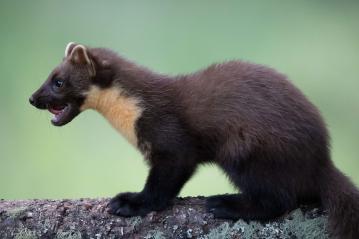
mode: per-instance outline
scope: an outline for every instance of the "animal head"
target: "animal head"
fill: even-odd
[[[66,124],[76,117],[81,111],[81,107],[85,101],[86,93],[93,83],[96,73],[94,62],[87,48],[81,44],[69,43],[65,50],[65,56],[62,61],[50,74],[47,79],[39,89],[31,96],[29,100],[31,104],[40,109],[46,109],[55,115],[54,116],[51,121],[54,126],[61,126]]]

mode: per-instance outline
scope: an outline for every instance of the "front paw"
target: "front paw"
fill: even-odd
[[[131,193],[127,192],[129,193],[121,193],[111,199],[108,205],[108,211],[110,214],[127,217],[136,216],[143,216],[150,212],[151,211],[150,206],[146,205],[146,201],[144,197],[141,193]]]

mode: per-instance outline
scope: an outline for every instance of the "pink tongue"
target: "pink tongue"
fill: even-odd
[[[66,106],[51,106],[48,110],[52,113],[56,115],[60,114],[65,107]]]

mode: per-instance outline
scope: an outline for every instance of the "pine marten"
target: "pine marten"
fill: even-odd
[[[86,47],[80,44],[68,43],[63,60],[51,73],[46,81],[30,98],[30,103],[40,109],[46,109],[54,114],[52,125],[59,126],[67,124],[81,112],[87,109],[93,109],[99,112],[132,144],[139,149],[150,166],[150,170],[144,189],[138,193],[120,193],[111,200],[108,206],[109,213],[121,216],[143,216],[152,211],[162,210],[169,206],[184,185],[194,173],[199,164],[212,163],[218,165],[227,175],[232,183],[242,191],[238,194],[228,194],[209,197],[206,202],[207,210],[217,218],[268,221],[296,208],[301,204],[320,203],[329,211],[329,231],[333,237],[344,238],[359,238],[359,192],[346,176],[337,170],[330,158],[328,132],[317,108],[282,74],[268,67],[241,61],[230,61],[220,64],[214,64],[204,69],[188,75],[169,76],[155,73],[120,56],[108,49]]]

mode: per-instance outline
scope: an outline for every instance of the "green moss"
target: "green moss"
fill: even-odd
[[[265,224],[254,222],[247,223],[242,220],[239,220],[232,225],[226,222],[217,227],[212,229],[209,233],[200,238],[209,239],[221,239],[232,238],[236,236],[239,236],[244,239],[263,239],[286,238],[291,238],[304,239],[308,238],[323,239],[328,239],[328,236],[325,231],[326,223],[326,218],[323,216],[311,218],[303,214],[301,210],[299,209],[293,212],[288,218],[280,222],[273,222]]]
[[[252,238],[256,238],[257,232],[263,229],[263,226],[260,224],[255,222],[251,222],[250,224],[245,223],[243,220],[239,220],[232,226],[227,222],[226,222],[215,228],[211,229],[209,233],[208,234],[204,236],[204,238],[209,239],[220,239],[231,238],[236,235],[241,235],[241,238],[247,239]]]
[[[81,239],[82,237],[81,233],[80,232],[68,231],[61,231],[57,232],[55,239]]]
[[[23,207],[16,207],[11,209],[7,211],[6,212],[7,215],[11,218],[15,218],[19,216],[26,211],[27,207],[21,206]]]
[[[326,222],[326,218],[324,217],[315,218],[311,219],[306,218],[300,210],[295,210],[292,215],[293,219],[291,220],[286,220],[286,221],[283,225],[283,232],[284,230],[286,236],[291,237],[289,236],[294,236],[299,239],[306,238],[310,235],[310,238],[322,239],[326,239],[330,237],[325,233]]]
[[[255,238],[256,232],[261,231],[263,228],[264,227],[260,224],[256,222],[250,222],[249,224],[245,222],[243,220],[239,220],[233,225],[232,230],[238,232],[236,233],[241,233],[243,239],[251,238]]]
[[[133,229],[136,229],[142,222],[142,218],[138,216],[136,217],[132,217],[127,219],[127,220],[128,225],[131,225]]]
[[[36,239],[39,237],[37,237],[35,232],[30,230],[26,228],[22,228],[24,229],[21,229],[15,234],[14,239]]]
[[[224,239],[228,235],[230,228],[229,223],[225,222],[219,226],[210,230],[210,231],[205,237],[205,238],[212,239]]]
[[[155,230],[152,230],[148,232],[148,234],[143,238],[146,239],[163,239],[167,238],[165,237],[163,232]]]

